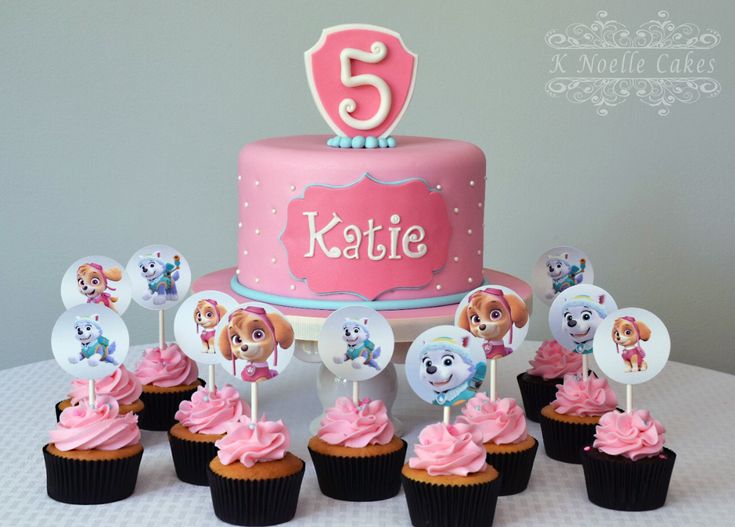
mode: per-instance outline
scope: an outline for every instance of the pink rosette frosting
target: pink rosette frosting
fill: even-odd
[[[211,393],[208,388],[199,386],[190,399],[181,402],[174,417],[191,432],[205,434],[224,434],[228,423],[236,421],[243,415],[250,416],[250,407],[240,399],[240,394],[234,387],[228,384],[221,387]]]
[[[191,384],[197,380],[198,374],[198,368],[195,362],[183,353],[177,344],[170,344],[162,349],[154,348],[146,350],[138,365],[135,373],[142,384],[151,384],[161,387],[170,387]]]
[[[446,425],[442,423],[437,423],[425,427],[419,435],[419,442],[415,447],[415,457],[409,458],[409,467],[416,469],[423,469],[433,476],[449,475],[466,476],[472,473],[483,472],[487,469],[485,449],[481,446],[482,434],[476,427],[462,423]]]
[[[82,400],[78,405],[68,407],[61,413],[59,421],[54,429],[49,432],[51,442],[61,451],[78,450],[117,450],[140,442],[140,431],[137,425],[138,417],[131,413],[120,415],[118,402],[114,398],[107,396],[97,398],[95,407],[91,408],[86,400]]]
[[[340,397],[335,401],[335,406],[328,409],[320,423],[320,428],[317,435],[328,444],[357,448],[378,444],[382,445],[390,442],[394,434],[394,427],[387,414],[387,410],[383,401],[363,399],[357,407],[350,398]]]
[[[462,415],[457,418],[457,422],[475,426],[482,434],[482,442],[487,444],[491,442],[498,445],[518,443],[525,440],[528,436],[525,414],[523,409],[519,407],[514,399],[510,398],[497,399],[494,403],[485,393],[479,392],[467,402],[461,411]]]
[[[556,398],[551,404],[555,411],[560,414],[566,414],[578,416],[600,416],[617,408],[617,396],[605,379],[590,375],[587,381],[578,378],[574,375],[566,375],[563,384],[557,385],[557,391]]]
[[[532,367],[526,372],[530,375],[541,377],[546,380],[561,378],[568,374],[577,374],[581,372],[582,366],[582,355],[571,351],[564,347],[555,340],[545,340],[538,349],[534,358],[528,362]]]
[[[139,399],[142,392],[142,384],[134,374],[122,365],[110,375],[95,381],[95,388],[97,396],[109,396],[117,400],[119,404],[130,405]],[[81,401],[88,399],[88,381],[80,379],[76,379],[72,381],[72,387],[68,395],[73,406]]]
[[[602,416],[597,427],[593,447],[609,455],[621,455],[635,461],[642,458],[656,456],[662,452],[665,442],[665,428],[659,421],[652,418],[648,410],[635,410],[629,413],[613,411]]]
[[[225,466],[237,461],[250,468],[257,463],[283,459],[290,444],[290,434],[281,420],[275,421],[264,421],[252,422],[248,416],[242,416],[238,421],[229,423],[226,427],[226,435],[214,443],[219,450],[217,456]]]

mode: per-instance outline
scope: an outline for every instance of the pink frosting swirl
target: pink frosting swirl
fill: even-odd
[[[83,400],[77,405],[68,407],[61,413],[59,421],[54,429],[49,432],[51,442],[61,451],[78,450],[117,450],[140,442],[140,431],[137,425],[137,416],[131,413],[119,415],[119,404],[114,398],[107,396],[98,397],[94,408],[89,407],[87,401]]]
[[[534,358],[528,362],[532,367],[527,371],[530,375],[542,377],[545,380],[561,378],[568,374],[576,374],[581,372],[582,364],[582,355],[571,351],[564,347],[555,340],[545,340],[538,349]]]
[[[511,398],[497,399],[494,403],[485,393],[479,392],[471,398],[461,410],[462,415],[457,418],[457,422],[475,426],[482,434],[482,442],[487,443],[491,442],[498,445],[518,443],[525,440],[528,436],[525,414],[522,408],[517,405],[515,400]]]
[[[250,468],[259,462],[279,460],[284,457],[290,444],[290,434],[281,420],[275,421],[268,421],[262,420],[256,423],[250,420],[249,416],[242,416],[238,421],[228,423],[226,435],[214,443],[219,450],[217,456],[225,466],[237,461]]]
[[[208,388],[198,387],[196,392],[192,395],[191,400],[182,401],[175,415],[176,419],[191,432],[205,434],[222,434],[226,432],[226,425],[231,422],[236,421],[243,415],[250,415],[250,408],[248,404],[241,401],[239,392],[232,386],[228,384],[211,393]]]
[[[431,476],[451,475],[466,476],[471,473],[482,472],[486,470],[486,450],[481,446],[482,434],[476,427],[462,423],[446,425],[442,423],[435,423],[424,428],[419,435],[419,442],[415,447],[415,456],[409,459],[410,468],[426,470]]]
[[[394,433],[394,427],[387,414],[387,410],[383,401],[365,399],[361,401],[359,407],[356,407],[352,400],[346,397],[341,397],[336,400],[335,405],[327,410],[325,416],[321,421],[318,436],[327,443],[354,448],[359,448],[375,444],[387,444],[392,440]]]
[[[641,458],[656,456],[662,452],[665,441],[665,428],[659,421],[652,418],[648,410],[635,410],[629,413],[613,411],[602,416],[596,429],[595,440],[592,446],[609,455],[621,455],[635,461]]]
[[[615,393],[610,387],[606,379],[590,375],[586,381],[579,379],[574,375],[565,375],[563,384],[557,385],[557,391],[556,398],[551,404],[555,411],[560,414],[566,414],[578,416],[600,416],[615,409],[617,405],[617,398]]]
[[[95,388],[97,396],[110,396],[117,400],[119,404],[130,405],[139,399],[142,392],[142,384],[134,374],[133,374],[122,365],[110,375],[95,381]],[[72,381],[72,386],[69,396],[72,405],[75,405],[81,401],[88,399],[88,381],[80,379],[76,379]]]
[[[151,384],[161,387],[170,387],[191,384],[197,380],[198,374],[198,368],[195,362],[183,353],[177,344],[170,344],[162,349],[154,348],[146,350],[136,369],[136,375],[142,384]]]

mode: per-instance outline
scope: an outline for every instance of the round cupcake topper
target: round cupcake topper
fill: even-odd
[[[512,289],[498,285],[490,285],[477,288],[464,297],[457,309],[455,315],[455,324],[465,330],[469,331],[474,337],[480,341],[487,359],[495,359],[507,356],[517,349],[524,340],[528,332],[529,313],[526,304]]]
[[[618,309],[612,296],[602,288],[589,284],[582,284],[566,289],[556,297],[551,306],[548,317],[550,330],[555,339],[563,346],[577,353],[588,354],[593,352],[593,339],[598,328],[604,319],[612,312]]]
[[[384,317],[375,310],[359,306],[347,306],[332,313],[325,321],[318,339],[319,354],[326,367],[337,377],[353,381],[365,381],[379,374],[390,361],[394,350],[394,336],[390,325]]]
[[[91,304],[111,309],[122,315],[131,304],[132,289],[129,277],[121,264],[114,260],[104,256],[94,255],[78,259],[72,263],[62,277],[61,286],[61,295],[64,305],[67,309],[81,304]]]
[[[269,380],[279,375],[287,366],[292,358],[295,346],[294,332],[292,326],[281,312],[269,305],[257,302],[238,305],[230,311],[217,326],[215,338],[216,355],[219,362],[229,374],[236,376],[247,382],[259,382]]]
[[[150,245],[137,250],[127,264],[126,268],[132,284],[133,300],[144,308],[156,311],[168,309],[177,304],[187,293],[191,284],[191,272],[187,262],[180,252],[173,248],[165,245]]]
[[[586,254],[579,249],[569,246],[558,246],[545,251],[538,259],[533,269],[533,276],[532,283],[535,295],[547,305],[551,305],[555,298],[562,292],[575,285],[593,283],[594,277],[592,264]]]
[[[415,393],[423,400],[434,405],[448,407],[462,404],[475,395],[484,380],[486,372],[486,360],[481,341],[462,328],[447,325],[430,328],[419,335],[412,343],[407,353],[405,367],[408,383]]]
[[[186,299],[177,310],[173,326],[175,339],[180,348],[191,358],[198,362],[206,364],[216,364],[220,362],[215,344],[215,337],[217,326],[221,321],[227,318],[227,314],[237,306],[237,302],[230,296],[222,292],[209,290],[196,293]]]
[[[55,360],[67,372],[75,377],[88,380],[100,379],[113,373],[125,360],[129,347],[129,334],[126,326],[120,315],[113,311],[97,305],[84,303],[73,307],[64,312],[57,320],[52,331],[51,344]]]
[[[671,343],[669,334],[665,325],[655,314],[641,308],[623,308],[612,313],[600,324],[594,338],[594,357],[600,369],[610,378],[617,382],[625,384],[640,384],[653,378],[663,369],[669,357]]]

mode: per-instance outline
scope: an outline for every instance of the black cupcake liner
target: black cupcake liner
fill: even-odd
[[[309,448],[321,492],[328,497],[340,500],[356,502],[378,501],[388,499],[398,494],[401,486],[401,470],[403,466],[407,449],[407,443],[401,439],[403,445],[397,451],[382,455],[365,457],[346,457],[325,455]]]
[[[563,384],[563,378],[546,380],[541,377],[531,375],[526,372],[517,375],[517,380],[521,394],[526,417],[535,422],[539,422],[541,409],[555,400],[557,389],[556,384]]]
[[[610,456],[594,448],[582,452],[582,462],[589,501],[599,506],[620,511],[645,511],[659,508],[665,504],[670,481],[677,455],[668,448],[664,448],[662,457],[658,456],[634,461],[622,456]]]
[[[446,485],[441,485],[413,480],[402,475],[402,481],[412,525],[419,527],[490,527],[493,522],[498,497],[502,482],[502,475],[490,482],[464,486]]]
[[[487,463],[495,468],[502,475],[502,480],[499,495],[504,496],[520,493],[526,489],[529,483],[536,454],[538,449],[538,441],[534,440],[534,445],[530,448],[519,452],[507,453],[488,453],[486,459]]]
[[[143,453],[142,449],[137,455],[119,459],[94,461],[70,459],[54,455],[47,451],[47,444],[42,449],[46,468],[48,496],[57,501],[70,504],[78,504],[85,505],[110,503],[124,499],[132,495],[135,489],[139,467]]]
[[[584,447],[592,445],[597,424],[582,424],[563,422],[548,418],[541,414],[539,424],[540,422],[545,451],[550,458],[567,463],[576,464],[581,464],[581,454]]]
[[[212,460],[217,454],[217,449],[213,442],[203,441],[191,441],[179,438],[173,435],[169,432],[168,437],[176,474],[179,480],[191,484],[203,486],[208,486],[209,482],[207,474],[207,467]]]
[[[214,473],[208,465],[207,472],[215,515],[221,520],[230,524],[252,526],[262,526],[273,525],[288,522],[295,516],[301,484],[305,470],[305,465],[302,461],[302,469],[293,475],[275,479],[261,480],[247,480],[226,478]]]
[[[179,405],[182,401],[190,399],[193,393],[195,393],[198,386],[196,386],[192,389],[184,391],[147,393],[143,391],[140,397],[144,404],[144,409],[138,416],[138,424],[141,429],[152,431],[167,431],[177,422],[174,416],[179,409]],[[202,387],[206,384],[202,379],[197,379]]]

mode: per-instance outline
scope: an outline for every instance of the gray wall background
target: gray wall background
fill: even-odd
[[[234,197],[237,154],[243,144],[266,136],[329,132],[312,102],[304,76],[302,53],[316,41],[322,28],[344,22],[367,22],[394,28],[421,58],[415,97],[397,133],[462,138],[482,146],[488,158],[488,191],[486,213],[486,265],[529,278],[534,261],[546,247],[568,243],[585,249],[595,264],[596,282],[610,291],[621,306],[641,306],[656,312],[669,326],[673,341],[672,359],[735,373],[731,342],[735,280],[734,104],[735,10],[731,1],[595,1],[351,2],[68,2],[0,2],[0,220],[0,287],[5,323],[0,368],[50,358],[49,331],[63,308],[59,294],[60,278],[67,266],[78,257],[99,252],[125,263],[134,250],[162,240],[187,255],[195,276],[235,264],[237,208]],[[605,6],[613,17],[633,27],[669,9],[673,20],[717,28],[724,38],[712,53],[723,90],[718,97],[689,105],[677,104],[665,118],[633,98],[601,119],[589,105],[574,105],[544,93],[553,51],[544,44],[545,32],[576,22],[589,22]],[[156,340],[156,316],[133,304],[126,315],[134,344]],[[545,306],[537,303],[529,338],[546,338]],[[168,199],[155,197],[163,188]]]

